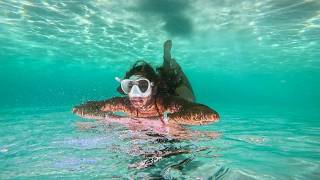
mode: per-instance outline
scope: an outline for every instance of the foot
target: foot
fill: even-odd
[[[166,42],[165,40],[164,47],[164,61],[169,61],[171,59],[171,55],[172,41],[171,40],[167,40]]]
[[[164,50],[166,53],[166,51],[170,52],[172,47],[172,41],[171,40],[166,40],[168,41],[165,41],[164,46]]]

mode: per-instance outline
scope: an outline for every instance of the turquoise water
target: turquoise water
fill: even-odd
[[[90,1],[55,1],[51,0],[37,1],[1,0],[0,5],[0,138],[0,179],[93,178],[145,178],[228,179],[318,179],[320,170],[320,95],[319,91],[320,69],[320,2],[316,0],[270,0],[266,1],[250,0],[238,1],[234,0],[154,1],[149,0],[117,1],[94,0]],[[142,133],[134,132],[115,124],[101,124],[74,116],[70,110],[72,106],[88,100],[106,99],[117,95],[115,76],[121,76],[137,59],[144,59],[156,66],[162,64],[162,44],[167,39],[173,39],[173,55],[183,68],[193,87],[198,102],[205,104],[217,110],[221,116],[220,122],[209,125],[189,128],[201,131],[209,131],[221,133],[218,139],[197,139],[181,141],[165,140],[159,137],[146,136]],[[134,164],[143,161],[143,154],[175,149],[191,151],[189,153],[163,158],[153,166],[140,169],[130,167]],[[78,127],[78,122],[90,122],[93,129],[82,129]],[[202,148],[208,148],[202,151],[197,151]]]

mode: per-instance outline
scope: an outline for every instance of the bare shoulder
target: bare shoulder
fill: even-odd
[[[108,99],[103,103],[102,108],[103,111],[128,111],[130,108],[130,102],[128,98],[129,97],[115,97]]]
[[[177,96],[170,96],[170,95],[163,98],[164,104],[165,107],[169,109],[173,109],[173,111],[187,111],[191,110],[193,112],[202,112],[218,114],[215,110],[206,105],[200,103],[192,102],[190,101]]]
[[[169,106],[176,105],[189,105],[196,104],[196,103],[189,101],[177,96],[169,95],[167,95],[162,98],[163,99],[163,103]]]
[[[160,97],[161,101],[161,102],[163,105],[164,109],[165,109],[170,112],[176,112],[181,110],[183,106],[184,107],[187,104],[192,103],[185,100],[182,98],[175,96],[169,95],[165,95]]]
[[[129,102],[129,101],[128,97],[115,97],[105,100],[106,105],[107,104],[109,103],[118,104],[128,104]]]

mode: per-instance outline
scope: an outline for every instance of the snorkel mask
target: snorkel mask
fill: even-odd
[[[137,97],[141,98],[150,96],[152,92],[152,88],[150,87],[154,86],[154,83],[149,81],[149,80],[139,75],[134,75],[127,79],[123,79],[123,80],[118,77],[115,78],[115,80],[119,82],[121,84],[121,88],[124,93],[129,95],[129,97],[134,98],[132,97]]]

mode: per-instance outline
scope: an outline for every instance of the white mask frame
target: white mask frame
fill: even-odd
[[[152,88],[154,85],[154,83],[149,81],[149,80],[141,76],[139,76],[133,75],[135,76],[131,76],[130,79],[123,79],[123,80],[118,77],[115,77],[116,82],[117,81],[121,84],[121,88],[124,93],[129,95],[129,97],[146,97],[150,96],[152,92]],[[144,80],[147,81],[148,85],[148,87],[146,91],[142,92],[138,85],[140,80]],[[131,88],[129,88],[127,87],[130,82],[134,84]]]

